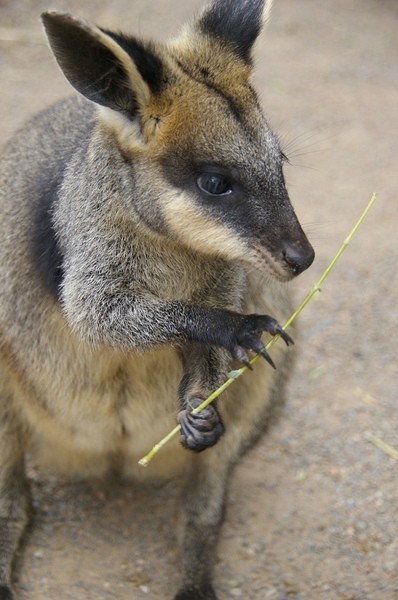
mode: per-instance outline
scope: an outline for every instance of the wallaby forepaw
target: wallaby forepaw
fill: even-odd
[[[262,332],[266,331],[272,335],[280,335],[287,345],[294,343],[291,337],[286,333],[275,319],[267,315],[247,315],[242,320],[236,330],[234,338],[229,350],[233,358],[251,368],[249,361],[249,356],[246,350],[251,350],[258,354],[261,354],[266,361],[275,369],[275,365],[265,348],[260,338]]]
[[[275,319],[266,315],[259,318],[264,320],[263,322],[264,326],[262,330],[267,332],[274,336],[279,335],[285,342],[288,347],[290,344],[294,345],[294,341],[285,331],[279,324]]]
[[[10,588],[6,585],[0,585],[0,600],[14,600],[14,596]]]
[[[202,401],[196,398],[190,400],[190,407],[179,412],[177,416],[177,420],[181,426],[182,435],[180,441],[184,448],[189,449],[196,452],[200,452],[216,444],[224,432],[224,427],[220,416],[217,410],[213,405],[209,405],[198,414],[194,414],[190,411],[199,405]]]

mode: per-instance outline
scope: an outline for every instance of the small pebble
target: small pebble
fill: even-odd
[[[141,592],[145,593],[143,594],[148,594],[150,590],[149,587],[145,585],[141,585],[139,588]]]

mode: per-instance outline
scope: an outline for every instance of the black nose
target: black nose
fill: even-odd
[[[297,276],[309,267],[312,263],[315,257],[315,253],[312,247],[306,239],[304,242],[285,242],[282,252],[282,256],[289,269],[293,275]]]

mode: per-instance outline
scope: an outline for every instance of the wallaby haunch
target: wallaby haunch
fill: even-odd
[[[24,469],[25,452],[35,453],[37,459],[70,473],[97,475],[117,466],[122,474],[140,475],[137,460],[179,421],[182,427],[181,440],[170,443],[149,467],[154,476],[173,477],[183,470],[187,480],[181,507],[182,582],[176,600],[215,600],[211,575],[229,476],[239,456],[257,441],[280,406],[292,356],[281,342],[272,351],[277,371],[264,362],[234,384],[220,400],[195,417],[189,412],[224,380],[228,369],[248,361],[248,351],[260,352],[272,363],[260,339],[261,332],[280,333],[288,344],[290,340],[270,314],[286,319],[291,309],[287,281],[311,265],[314,255],[289,202],[282,171],[284,156],[263,115],[251,83],[253,45],[268,16],[270,5],[263,0],[214,0],[168,45],[150,43],[92,26],[69,15],[47,12],[42,17],[52,50],[64,74],[80,94],[39,114],[12,139],[2,156],[0,184],[0,600],[12,599],[11,564],[29,515],[29,488]]]

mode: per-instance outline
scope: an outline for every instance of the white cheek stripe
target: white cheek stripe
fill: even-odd
[[[228,259],[243,260],[247,254],[249,248],[244,242],[233,230],[201,213],[192,195],[187,192],[165,195],[162,199],[163,215],[171,232],[188,247],[207,253],[218,255]]]

